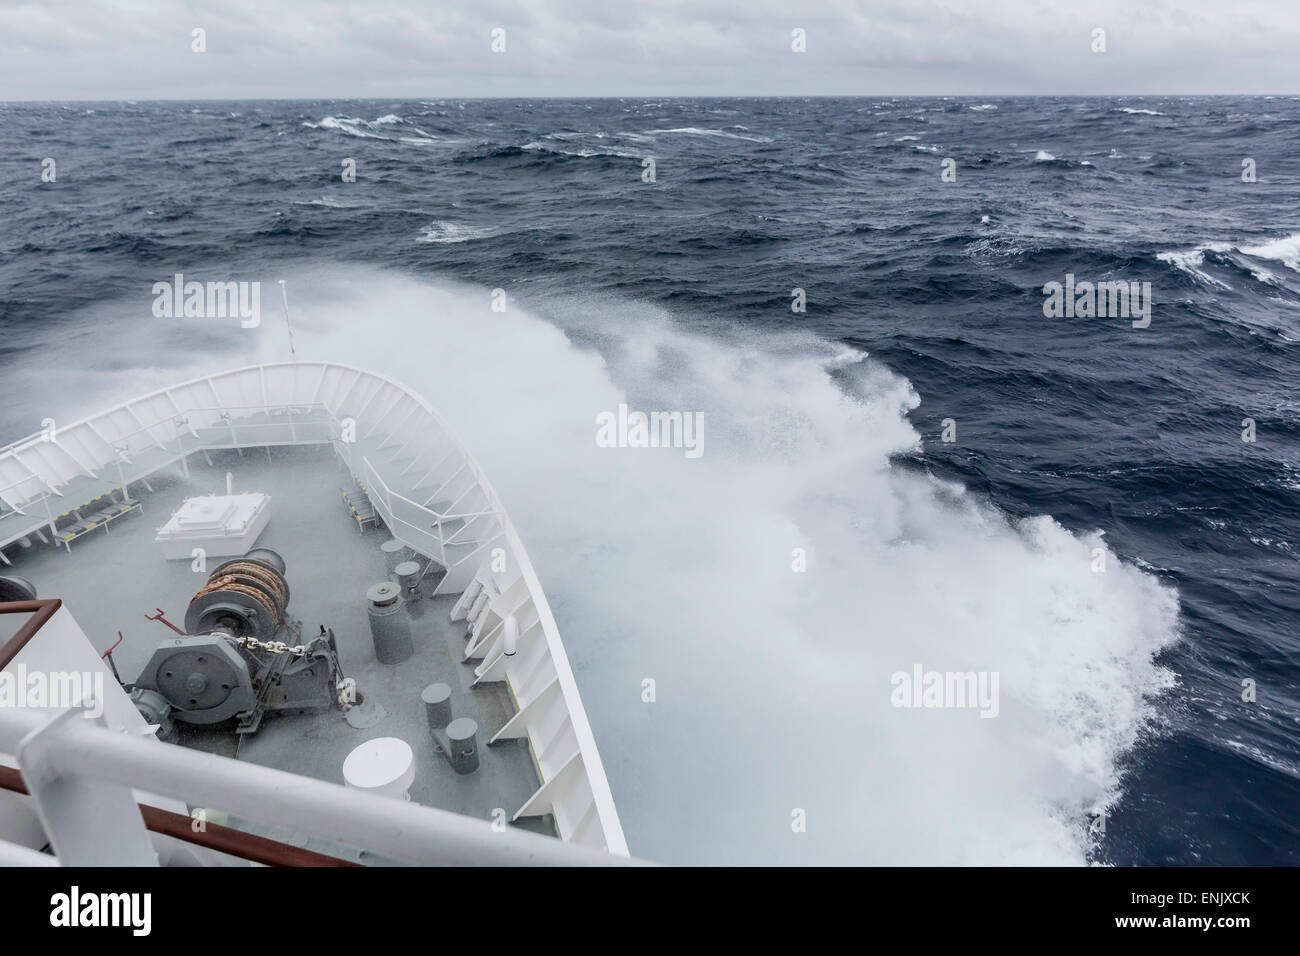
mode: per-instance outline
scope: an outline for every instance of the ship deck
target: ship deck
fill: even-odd
[[[527,739],[507,740],[489,747],[486,742],[516,712],[506,682],[471,687],[474,669],[462,660],[466,624],[448,619],[456,596],[424,596],[409,606],[416,653],[404,663],[384,666],[376,660],[366,612],[365,590],[387,576],[380,544],[389,537],[382,527],[363,532],[341,501],[340,490],[356,491],[353,479],[327,444],[198,451],[188,457],[189,476],[176,465],[129,485],[129,496],[143,507],[74,540],[69,549],[33,541],[31,547],[8,549],[14,567],[0,569],[29,579],[42,597],[60,597],[101,653],[123,637],[111,656],[124,682],[133,682],[160,642],[177,636],[162,623],[145,619],[161,608],[171,622],[182,628],[187,603],[207,578],[186,560],[166,560],[153,536],[187,497],[225,493],[228,471],[235,490],[267,493],[271,518],[255,546],[272,548],[284,557],[291,598],[288,613],[302,622],[302,635],[311,636],[321,624],[334,629],[344,674],[354,678],[367,703],[379,705],[388,714],[363,730],[352,727],[337,707],[321,715],[268,714],[258,731],[238,744],[232,727],[198,728],[181,724],[179,744],[339,784],[346,754],[369,738],[392,736],[405,740],[415,753],[415,778],[409,792],[413,802],[482,819],[511,815],[539,787],[539,776]],[[451,685],[453,713],[477,721],[480,767],[474,774],[459,776],[435,749],[427,727],[420,690],[437,681]],[[366,858],[349,850],[209,815],[209,819],[353,859]],[[522,819],[516,826],[555,836],[554,820],[549,815]]]

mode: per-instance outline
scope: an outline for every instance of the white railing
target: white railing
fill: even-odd
[[[476,540],[456,541],[465,525],[458,526],[449,534],[445,526],[452,521],[464,522],[481,517],[499,517],[499,513],[494,510],[465,513],[442,513],[427,507],[393,491],[369,459],[362,456],[362,468],[369,499],[379,513],[391,534],[419,552],[434,559],[443,569],[450,566],[447,553],[447,545],[478,543]]]
[[[625,855],[628,851],[610,790],[562,641],[537,575],[504,507],[478,465],[434,408],[421,396],[386,376],[345,365],[301,362],[247,367],[193,380],[145,395],[63,428],[39,433],[0,450],[0,498],[19,507],[94,471],[140,455],[155,472],[207,447],[242,447],[276,444],[332,443],[373,493],[372,501],[394,535],[447,569],[435,592],[458,595],[478,576],[490,578],[496,595],[486,612],[492,622],[476,643],[480,681],[506,681],[520,710],[493,738],[527,737],[543,784],[515,817],[552,813],[561,837]],[[507,657],[501,650],[501,627],[507,615],[519,623],[518,652]],[[287,414],[284,421],[249,422],[248,415],[272,415],[295,411],[324,412],[330,425]],[[182,439],[208,429],[227,430],[230,438],[182,446]],[[410,496],[417,488],[430,494],[422,504]],[[270,428],[289,429],[289,440],[265,431]],[[142,464],[125,481],[148,477]],[[449,503],[444,510],[430,507],[440,496]],[[454,519],[465,523],[452,531],[443,526]]]
[[[9,507],[12,513],[25,514],[24,507],[53,501],[65,496],[61,489],[77,477],[97,477],[95,471],[112,468],[111,475],[123,489],[131,482],[145,478],[195,452],[231,447],[257,447],[268,443],[278,445],[324,443],[337,436],[339,424],[323,406],[306,406],[305,411],[322,411],[330,417],[323,421],[277,421],[259,422],[236,419],[236,414],[297,412],[304,408],[218,407],[195,406],[179,410],[174,414],[115,434],[104,442],[111,447],[112,457],[97,458],[89,465],[80,457],[74,457],[62,444],[68,437],[49,432],[41,432],[0,449],[0,462],[11,461],[27,469],[27,473],[0,485],[0,508]],[[62,458],[76,467],[49,474],[34,470],[28,461],[37,456]],[[198,427],[214,431],[213,440],[184,447],[180,441],[187,437],[198,438],[197,430],[191,427],[190,417],[196,415],[217,416]],[[165,452],[163,461],[153,460],[144,470],[133,467],[132,456],[157,449]],[[258,440],[269,428],[290,430],[290,440]],[[25,493],[15,491],[34,481],[38,490]],[[161,439],[157,437],[159,428],[170,428],[172,433]],[[319,437],[298,436],[297,430],[320,433]],[[229,442],[223,437],[228,432]]]
[[[85,866],[157,863],[156,853],[145,830],[132,790],[176,798],[191,806],[218,809],[257,823],[309,835],[386,858],[422,865],[608,865],[635,861],[520,830],[496,830],[484,821],[204,752],[162,744],[153,739],[112,730],[85,718],[79,710],[53,711],[0,707],[0,753],[13,754],[57,858],[62,865]],[[43,862],[31,849],[0,841],[0,862],[28,865]]]

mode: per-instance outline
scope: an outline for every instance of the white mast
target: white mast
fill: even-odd
[[[281,288],[285,319],[288,332],[290,349],[292,361],[296,362],[296,353],[294,348],[293,339],[292,326],[290,320],[285,282],[282,278],[279,282]]]

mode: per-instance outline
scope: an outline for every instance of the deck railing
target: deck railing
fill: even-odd
[[[0,707],[0,753],[13,754],[59,864],[74,866],[157,865],[157,852],[146,830],[147,807],[137,805],[133,789],[178,799],[192,806],[221,809],[261,824],[283,828],[363,850],[375,856],[420,865],[617,865],[632,860],[520,830],[495,830],[489,822],[396,799],[371,794],[261,766],[117,732],[84,717],[79,709],[54,712]],[[237,856],[272,845],[289,852],[285,862],[302,863],[289,847],[254,836],[242,841],[227,828],[218,827],[210,840],[206,830],[171,828],[167,835]],[[18,864],[41,863],[30,848],[6,842],[0,834],[0,860]]]
[[[436,593],[455,594],[486,574],[496,593],[486,612],[490,620],[476,646],[483,659],[479,681],[507,681],[520,711],[494,737],[528,737],[543,784],[515,817],[552,813],[563,838],[626,855],[628,848],[560,634],[532,564],[495,491],[437,411],[417,393],[382,375],[339,364],[302,362],[247,367],[197,379],[145,395],[63,428],[42,432],[0,449],[0,496],[11,508],[47,498],[76,478],[139,456],[143,462],[121,475],[123,484],[177,463],[186,468],[187,456],[210,448],[329,442],[341,450],[352,472],[369,485],[375,507],[397,537],[446,568]],[[516,617],[519,652],[508,657],[501,652],[504,618]],[[211,429],[229,430],[230,440],[183,441]],[[409,496],[417,488],[430,491],[424,503]],[[248,421],[259,413],[282,421]],[[448,502],[440,511],[434,500]]]

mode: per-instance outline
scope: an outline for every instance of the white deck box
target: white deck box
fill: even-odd
[[[162,544],[164,556],[168,559],[191,559],[194,548],[203,548],[207,557],[239,556],[250,550],[269,520],[269,496],[256,492],[228,495],[211,495],[187,499],[158,532],[155,541]]]

